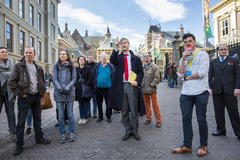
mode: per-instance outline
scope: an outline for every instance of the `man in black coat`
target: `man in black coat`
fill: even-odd
[[[209,79],[210,95],[214,96],[213,97],[214,106],[216,123],[217,123],[217,131],[211,134],[214,136],[226,135],[225,120],[225,106],[226,106],[230,119],[235,134],[240,140],[240,119],[238,109],[238,103],[237,96],[240,92],[240,67],[239,60],[240,59],[228,56],[228,47],[224,44],[222,44],[217,47],[217,51],[219,55],[219,57],[215,59],[210,62]]]
[[[142,92],[140,88],[144,74],[143,71],[141,59],[133,54],[132,50],[129,50],[130,44],[128,39],[122,38],[119,43],[118,38],[116,42],[115,47],[110,58],[110,63],[112,63],[115,67],[113,74],[111,88],[110,87],[109,107],[114,109],[121,110],[123,124],[126,131],[125,137],[124,135],[122,139],[124,141],[128,139],[132,134],[136,140],[140,140],[141,138],[138,133],[138,128],[139,124],[138,119],[138,112],[141,108],[145,109]],[[131,74],[135,74],[137,76],[131,82],[130,77]],[[119,54],[119,49],[120,44],[123,51]],[[131,113],[131,121],[129,115],[129,110]]]

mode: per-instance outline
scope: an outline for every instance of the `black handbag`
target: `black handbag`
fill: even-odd
[[[88,86],[83,84],[84,80],[84,78],[83,80],[80,71],[79,73],[80,79],[79,80],[82,84],[82,98],[92,98],[92,90],[91,86]]]
[[[82,98],[92,98],[92,90],[91,86],[89,86],[82,84]]]

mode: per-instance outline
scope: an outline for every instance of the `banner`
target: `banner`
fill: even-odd
[[[203,6],[204,12],[203,10],[204,15],[204,19],[205,33],[205,38],[208,39],[214,37],[212,34],[209,20],[209,1],[211,0],[203,0]]]
[[[153,42],[154,56],[155,58],[159,58],[161,55],[160,47],[161,45],[161,34],[159,33],[153,33]]]

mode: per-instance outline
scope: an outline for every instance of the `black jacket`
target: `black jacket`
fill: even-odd
[[[84,80],[83,84],[89,86],[91,86],[93,81],[93,77],[92,72],[90,67],[86,66],[84,68],[76,67],[76,70],[77,80],[74,86],[75,86],[75,100],[78,101],[82,102],[82,101],[86,100],[90,100],[92,98],[84,98],[83,100],[82,95],[82,82],[80,80],[80,73],[83,80]]]
[[[240,89],[240,71],[239,60],[240,59],[228,56],[227,56],[225,60],[222,62],[221,63],[218,57],[210,62],[209,77],[209,86],[212,90],[214,94],[221,94],[222,90],[223,91],[227,94],[232,94],[234,93],[234,89]]]

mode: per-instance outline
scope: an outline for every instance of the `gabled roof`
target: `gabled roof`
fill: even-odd
[[[100,43],[100,47],[97,49],[114,49],[115,47],[115,42],[118,40],[110,38],[106,38],[102,43],[101,45]],[[112,43],[112,46],[109,44]]]
[[[154,31],[155,32],[159,32],[160,34],[160,30],[157,25],[151,25],[149,28],[148,33],[152,33]]]

